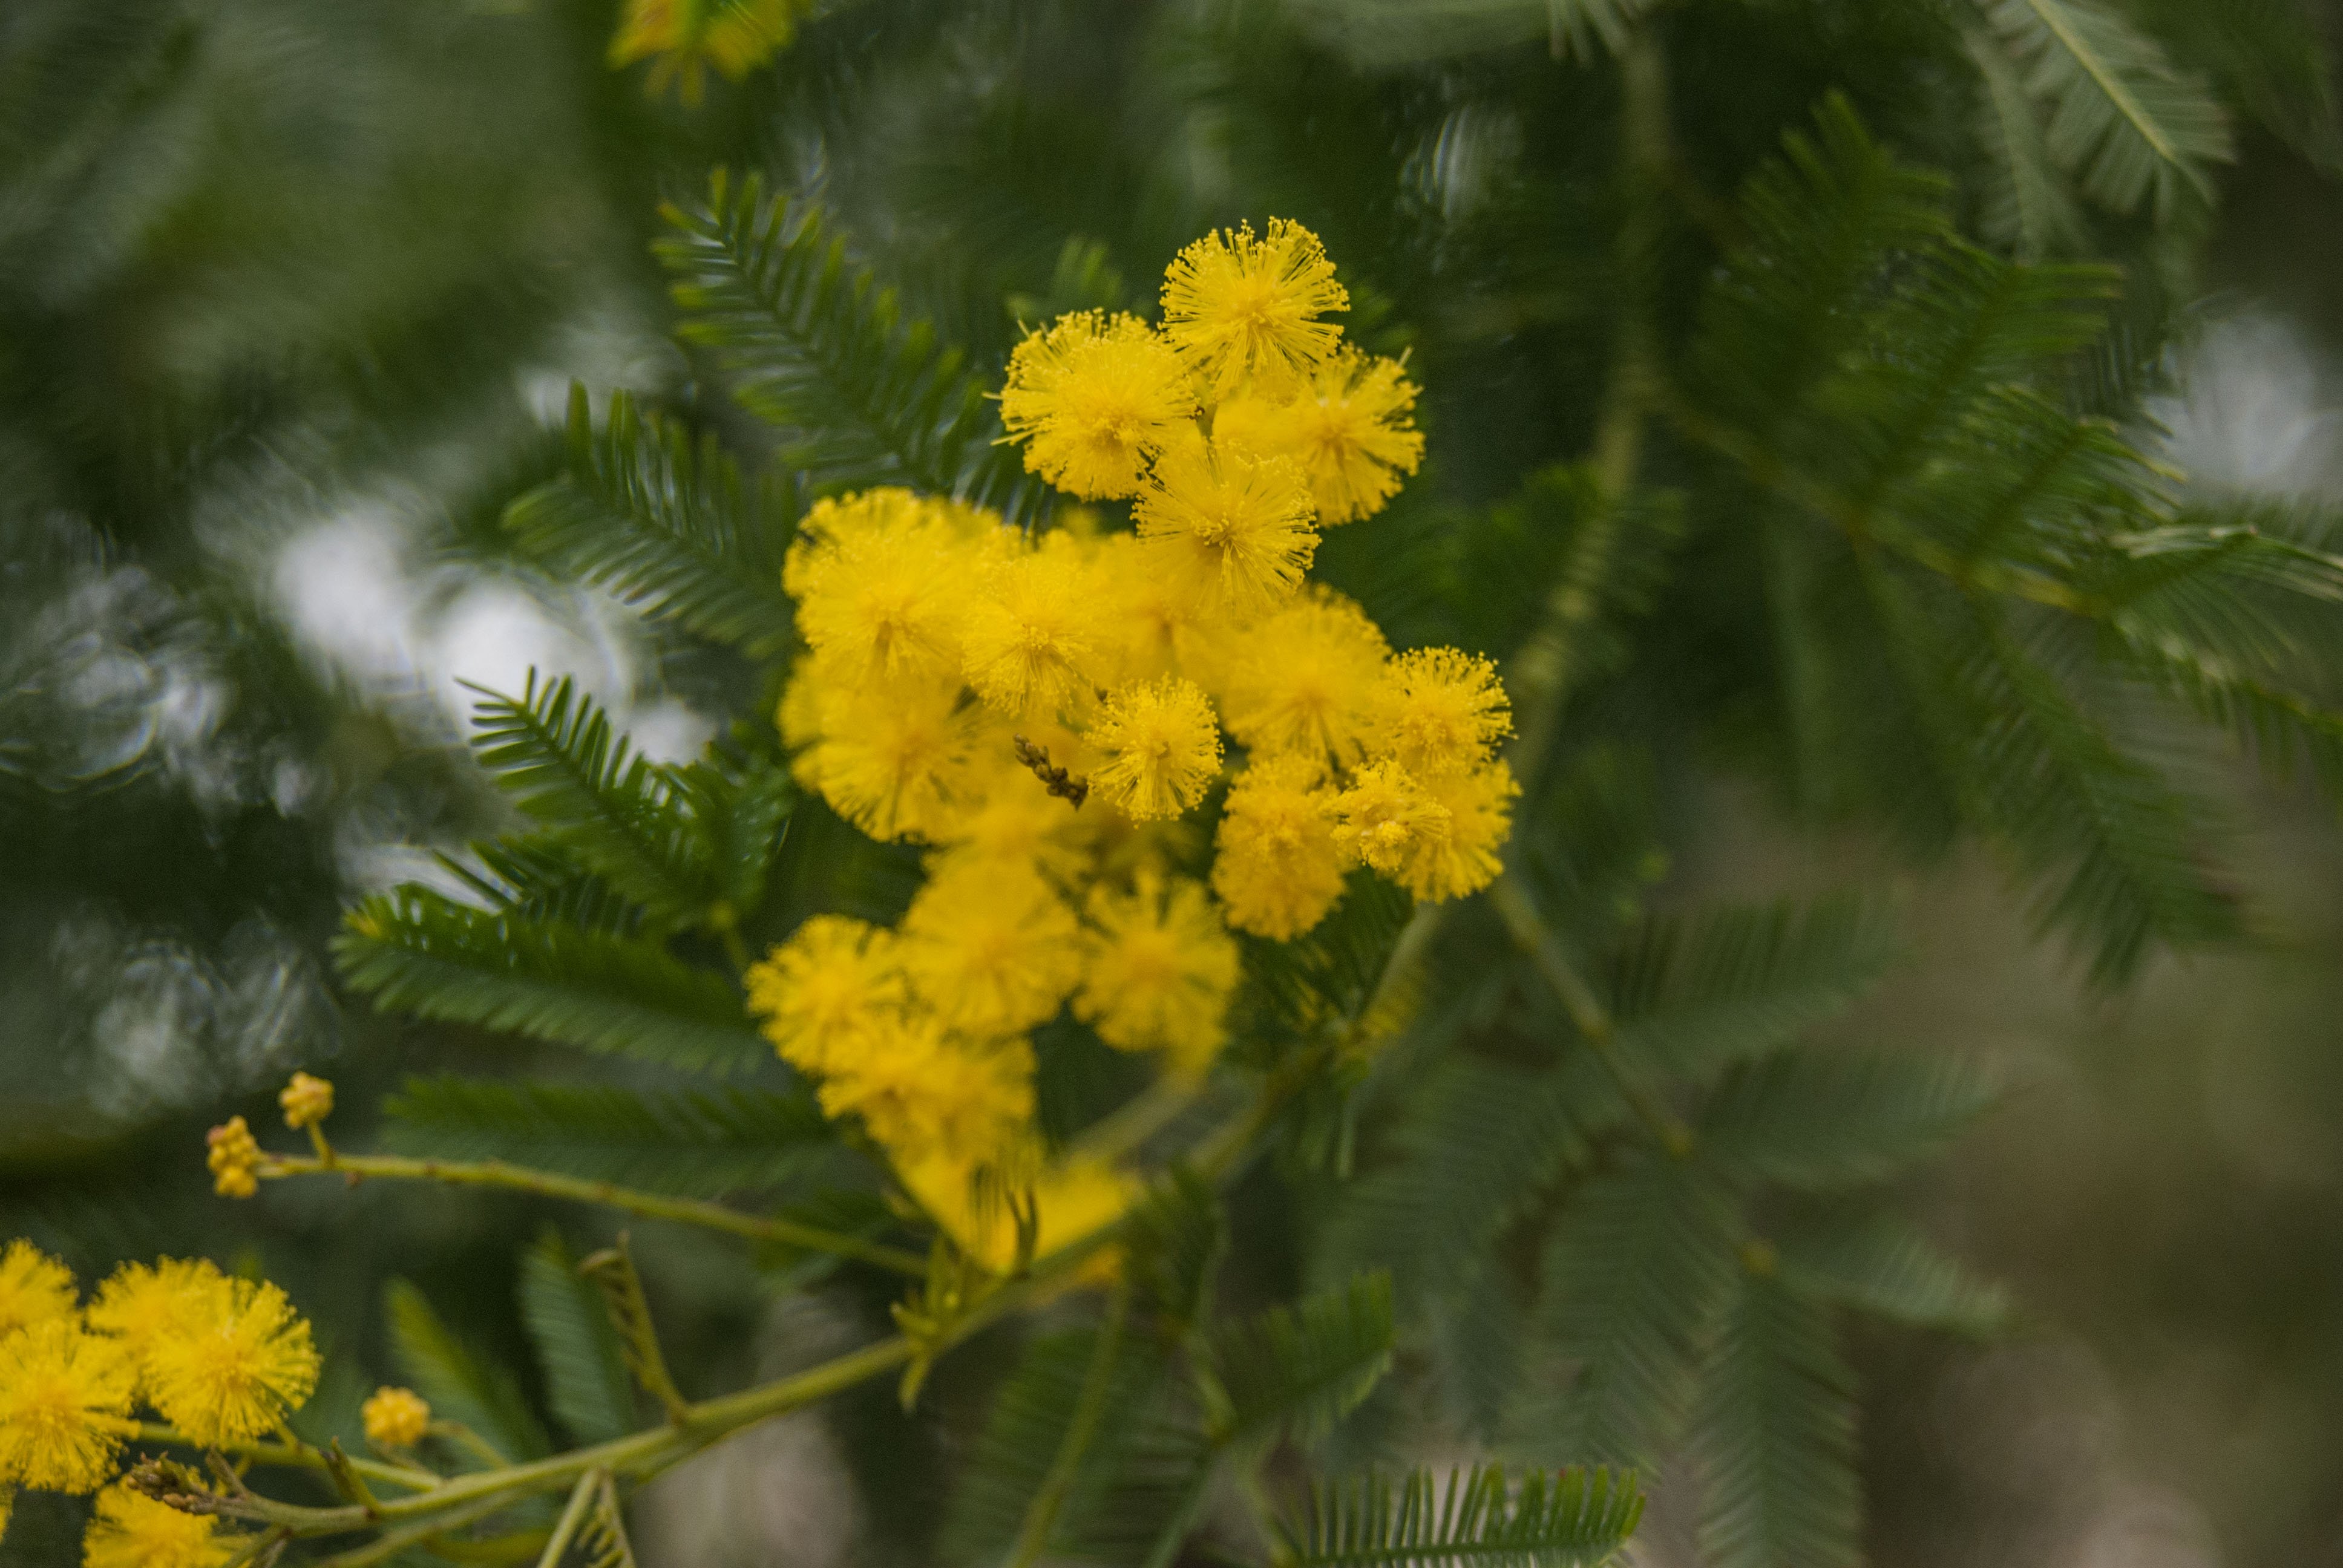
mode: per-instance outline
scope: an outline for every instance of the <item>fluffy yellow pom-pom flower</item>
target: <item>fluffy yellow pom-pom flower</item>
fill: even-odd
[[[1419,837],[1409,844],[1401,859],[1395,879],[1417,899],[1434,902],[1468,895],[1493,882],[1502,868],[1499,854],[1510,833],[1512,803],[1521,791],[1508,765],[1502,760],[1428,781],[1424,791],[1448,816],[1446,833]]]
[[[129,1353],[144,1378],[156,1347],[167,1338],[185,1332],[225,1277],[210,1261],[165,1259],[151,1264],[126,1262],[103,1283],[83,1315],[89,1330],[116,1339]]]
[[[1214,437],[1232,447],[1293,459],[1306,476],[1321,525],[1330,527],[1369,517],[1381,510],[1421,461],[1424,439],[1409,419],[1418,392],[1398,363],[1346,349],[1312,375],[1296,395],[1280,403],[1259,397],[1232,398],[1215,413]]]
[[[1001,398],[1001,421],[1011,437],[1027,442],[1026,467],[1062,490],[1088,498],[1121,498],[1136,493],[1147,461],[1194,415],[1196,400],[1179,355],[1151,327],[1130,315],[1088,311],[1063,316],[1045,330],[1027,335],[1012,354]]]
[[[49,1318],[0,1340],[0,1483],[74,1493],[92,1493],[112,1476],[117,1451],[135,1427],[127,1419],[136,1377],[128,1353],[115,1341],[89,1333],[70,1318]]]
[[[1073,1003],[1077,1016],[1091,1023],[1103,1040],[1122,1050],[1163,1050],[1175,1072],[1191,1080],[1201,1078],[1223,1043],[1225,1010],[1239,977],[1239,951],[1198,882],[1142,874],[1130,895],[1102,886],[1092,890],[1086,910],[1090,926],[1083,938],[1084,980]]]
[[[403,1387],[381,1386],[361,1407],[361,1420],[366,1441],[379,1449],[391,1451],[411,1449],[427,1436],[432,1414],[428,1402],[413,1391]]]
[[[1299,223],[1272,218],[1264,236],[1257,237],[1249,225],[1208,235],[1185,247],[1168,268],[1161,296],[1165,334],[1218,399],[1251,382],[1268,393],[1280,394],[1328,358],[1340,338],[1341,326],[1314,319],[1323,312],[1347,310],[1348,298],[1317,236]]]
[[[83,1568],[225,1568],[246,1543],[219,1533],[216,1521],[211,1516],[185,1513],[116,1484],[99,1493],[94,1516],[85,1536]]]
[[[763,1030],[783,1059],[803,1070],[820,1074],[853,1051],[872,1030],[890,1021],[907,994],[892,934],[851,918],[823,915],[809,919],[763,961],[752,966],[744,976],[749,1007],[763,1019]]]
[[[1102,624],[1100,587],[1073,540],[1052,535],[1049,547],[989,571],[968,609],[963,625],[966,679],[987,705],[1010,717],[1051,717],[1087,698],[1094,686],[1090,668],[1101,655],[1107,628]]]
[[[1194,597],[1200,610],[1209,616],[1243,620],[1262,612],[1292,595],[1312,560],[1318,540],[1308,490],[1298,468],[1283,458],[1263,458],[1190,440],[1165,451],[1134,508],[1139,531],[1172,582]]]
[[[1448,809],[1431,796],[1414,778],[1395,763],[1383,762],[1363,767],[1353,775],[1347,787],[1334,795],[1328,808],[1337,819],[1332,833],[1333,842],[1346,855],[1386,875],[1396,875],[1409,856],[1423,853],[1427,844],[1447,838],[1451,826]]]
[[[972,800],[935,837],[947,854],[960,859],[1013,864],[1036,869],[1055,881],[1071,880],[1080,871],[1085,858],[1081,836],[1081,819],[1068,800],[1052,795],[1031,769],[1015,759],[1013,737],[1004,726],[980,742],[988,762],[969,791]],[[1061,765],[1071,762],[1080,746],[1031,738]]]
[[[1227,659],[1221,688],[1227,727],[1233,737],[1257,752],[1300,751],[1348,763],[1363,755],[1370,705],[1389,653],[1383,633],[1353,600],[1320,588],[1272,614],[1242,636]]]
[[[1220,770],[1222,745],[1212,705],[1201,689],[1187,680],[1168,678],[1155,682],[1133,684],[1111,695],[1099,719],[1083,737],[1099,759],[1087,776],[1093,790],[1132,819],[1141,821],[1177,817],[1196,803]]]
[[[981,1039],[1014,1034],[1051,1019],[1081,976],[1075,914],[1036,872],[1025,868],[975,861],[941,865],[913,900],[901,924],[901,958],[917,995],[948,1027]]]
[[[872,1138],[902,1162],[937,1157],[970,1165],[989,1161],[1020,1137],[1033,1117],[1033,1057],[1026,1041],[970,1042],[953,1036],[931,1015],[915,1012],[871,1037],[867,1049],[822,1082],[818,1095],[826,1116],[859,1116]]]
[[[309,1327],[275,1284],[241,1279],[223,1279],[205,1290],[185,1323],[159,1338],[146,1360],[150,1398],[160,1413],[197,1443],[217,1445],[246,1442],[272,1431],[313,1392],[320,1366]]]
[[[819,659],[800,661],[783,702],[784,738],[802,747],[792,761],[793,774],[861,830],[882,840],[930,838],[950,819],[974,739],[972,715],[961,708],[957,686],[922,685],[869,690],[837,683]]]
[[[935,524],[914,520],[912,527],[884,528],[844,540],[830,550],[799,599],[798,628],[834,679],[855,685],[888,680],[957,678],[960,658],[959,624],[966,598],[959,574],[965,568],[949,536]]]
[[[1289,940],[1314,928],[1340,896],[1343,886],[1343,857],[1334,839],[1328,809],[1332,793],[1322,788],[1322,766],[1314,759],[1298,754],[1257,759],[1232,781],[1217,835],[1212,882],[1232,927],[1276,940]]]
[[[206,1161],[217,1195],[236,1199],[249,1199],[257,1193],[256,1171],[262,1153],[244,1118],[239,1115],[208,1131]]]
[[[1374,697],[1375,754],[1395,760],[1418,779],[1430,779],[1470,769],[1489,759],[1497,742],[1512,732],[1509,704],[1492,661],[1449,647],[1413,650],[1393,658]]]
[[[28,1240],[16,1239],[0,1251],[0,1338],[31,1324],[72,1316],[75,1306],[74,1276],[65,1266],[34,1246]]]

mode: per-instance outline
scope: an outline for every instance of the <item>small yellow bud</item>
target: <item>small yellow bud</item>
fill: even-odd
[[[379,1450],[399,1450],[411,1448],[425,1437],[432,1413],[427,1402],[408,1388],[384,1386],[364,1402],[361,1412],[366,1440]]]
[[[256,1170],[261,1157],[260,1150],[244,1118],[239,1115],[207,1132],[207,1166],[215,1179],[215,1190],[220,1196],[247,1200],[257,1192]]]
[[[330,1081],[297,1070],[278,1097],[287,1127],[296,1131],[323,1123],[330,1115],[334,1107],[334,1087]]]

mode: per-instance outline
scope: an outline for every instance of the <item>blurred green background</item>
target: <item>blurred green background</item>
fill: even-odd
[[[246,1206],[214,1200],[202,1172],[203,1128],[239,1110],[259,1127],[295,1066],[339,1081],[338,1135],[363,1143],[371,1104],[410,1071],[546,1065],[513,1042],[380,1019],[337,994],[325,950],[339,910],[496,820],[462,748],[463,678],[513,690],[529,667],[577,675],[655,756],[686,756],[754,689],[752,673],[512,559],[496,526],[503,504],[551,469],[567,385],[639,389],[754,451],[761,439],[674,344],[649,246],[659,202],[729,162],[813,195],[910,301],[987,366],[1003,359],[1022,319],[1090,303],[1146,306],[1162,262],[1208,224],[1275,213],[1312,224],[1354,282],[1356,334],[1413,355],[1433,460],[1387,521],[1329,541],[1329,567],[1375,605],[1378,543],[1446,526],[1585,442],[1603,366],[1610,74],[1554,56],[1527,5],[1448,8],[1499,23],[1430,42],[1394,4],[865,0],[813,18],[773,65],[687,107],[607,65],[608,0],[5,0],[0,30],[0,1235],[31,1233],[88,1273],[162,1251],[260,1260],[322,1325],[334,1365],[316,1418],[331,1424],[383,1377],[382,1282],[413,1278],[466,1334],[510,1353],[514,1256],[549,1211],[462,1193],[276,1188]],[[2013,1336],[1986,1349],[1887,1335],[1862,1342],[1874,1559],[1911,1568],[2343,1563],[2343,841],[2328,809],[2240,769],[2219,775],[2263,938],[2250,951],[2160,960],[2120,994],[2090,992],[1979,851],[1915,869],[1859,825],[1795,823],[1764,779],[1720,761],[1706,789],[1667,805],[1680,849],[1666,895],[1825,888],[1862,872],[1907,887],[1916,960],[1844,1030],[2021,1059],[2030,1085],[1920,1194],[1939,1233],[2021,1303]],[[2174,244],[2114,232],[2104,244],[2189,304],[2159,359],[2170,457],[2202,486],[2343,499],[2343,194],[2314,138],[2246,129],[2218,209]],[[1919,0],[1750,0],[1670,24],[1680,135],[1710,188],[1725,190],[1832,86],[1912,156],[1960,166],[1966,124],[1935,7]],[[662,1481],[642,1505],[641,1552],[649,1568],[912,1560],[919,1523],[858,1513],[846,1474],[864,1463],[853,1410],[781,1423]],[[844,1330],[816,1299],[784,1299],[721,1248],[642,1236],[688,1377],[704,1385],[810,1354]],[[70,1562],[68,1510],[28,1500],[0,1563]],[[1662,1490],[1642,1560],[1691,1561]]]

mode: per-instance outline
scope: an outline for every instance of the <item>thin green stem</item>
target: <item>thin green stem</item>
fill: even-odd
[[[1107,1318],[1097,1341],[1071,1421],[1051,1463],[1025,1515],[1009,1561],[1009,1568],[1031,1568],[1047,1548],[1055,1523],[1079,1476],[1081,1463],[1104,1416],[1127,1321],[1131,1292],[1127,1271],[1119,1275],[1111,1298]]]
[[[579,1477],[566,1507],[538,1558],[538,1568],[558,1568],[563,1556],[582,1523],[607,1473],[600,1471],[589,1471]]]
[[[295,1468],[323,1472],[327,1468],[323,1453],[307,1446],[266,1442],[254,1442],[229,1446],[224,1452],[274,1468]],[[442,1485],[444,1478],[429,1471],[354,1457],[346,1460],[355,1473],[372,1481],[379,1481],[417,1491],[427,1491]],[[133,1434],[133,1441],[200,1451],[214,1446],[197,1442],[171,1425],[143,1422]]]
[[[429,1422],[427,1431],[431,1434],[440,1436],[468,1451],[492,1469],[508,1467],[511,1460],[480,1434],[461,1422],[441,1420]]]
[[[925,1259],[908,1251],[788,1220],[746,1214],[715,1202],[665,1196],[513,1165],[498,1161],[467,1162],[380,1155],[337,1154],[331,1162],[302,1158],[266,1156],[257,1173],[265,1179],[333,1173],[351,1179],[413,1180],[504,1189],[596,1204],[629,1213],[850,1258],[913,1278],[925,1277]]]
[[[1692,1131],[1621,1056],[1613,1017],[1543,921],[1526,888],[1511,873],[1505,873],[1491,888],[1491,900],[1515,941],[1553,990],[1579,1032],[1626,1103],[1670,1155],[1682,1160],[1693,1151],[1695,1141]]]

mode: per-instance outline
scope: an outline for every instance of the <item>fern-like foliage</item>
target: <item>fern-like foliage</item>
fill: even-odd
[[[671,773],[634,751],[626,738],[616,735],[608,716],[566,677],[540,686],[533,669],[518,699],[481,689],[474,718],[474,745],[481,761],[521,809],[555,829],[587,866],[654,916],[677,925],[700,918],[721,896],[709,851]]]
[[[1648,1464],[1670,1450],[1682,1432],[1698,1392],[1701,1352],[1731,1289],[1737,1219],[1731,1192],[1714,1175],[1686,1161],[1651,1156],[1596,1177],[1573,1193],[1548,1241],[1543,1261],[1546,1344],[1561,1363],[1563,1382],[1555,1398],[1532,1401],[1524,1407],[1524,1435],[1552,1452],[1624,1464]]]
[[[509,1462],[539,1457],[551,1452],[550,1441],[509,1369],[472,1352],[444,1322],[419,1290],[404,1280],[392,1280],[386,1288],[385,1305],[393,1355],[404,1380],[428,1402],[437,1419],[463,1426]],[[487,1459],[459,1442],[449,1444],[449,1455],[468,1469],[484,1467]]]
[[[1366,1397],[1392,1364],[1394,1314],[1390,1277],[1379,1272],[1356,1276],[1342,1287],[1229,1326],[1214,1334],[1209,1352],[1216,1409],[1210,1412],[1216,1438],[1221,1443],[1243,1448],[1267,1444],[1284,1435],[1304,1442],[1316,1440]]]
[[[790,1180],[835,1144],[833,1130],[808,1092],[747,1090],[646,1091],[605,1083],[442,1077],[410,1079],[385,1107],[390,1121],[385,1142],[398,1152],[455,1160],[498,1159],[585,1179],[686,1196],[714,1197],[743,1188],[772,1187]]]
[[[1742,206],[1747,235],[1710,289],[1691,357],[1698,394],[1677,406],[1677,427],[1736,477],[1696,508],[1703,516],[1755,516],[1779,652],[1775,676],[1798,794],[1817,810],[1886,803],[1917,839],[1939,841],[1965,823],[2013,843],[2043,887],[2042,919],[2083,939],[2101,978],[2121,978],[2153,943],[2219,940],[2236,929],[2235,910],[2207,869],[2207,814],[2166,779],[2134,736],[2138,688],[2159,689],[2260,745],[2298,747],[2328,762],[2337,735],[2322,662],[2339,622],[2329,550],[2178,508],[2167,476],[2107,423],[2072,412],[2066,394],[2075,366],[2101,337],[2114,281],[2103,269],[2012,263],[1982,253],[1955,236],[1942,183],[1904,166],[1834,101],[1782,159],[1753,177]],[[2037,15],[2029,0],[2004,0],[1999,11]]]
[[[1855,1468],[1854,1377],[1835,1348],[1834,1332],[1822,1308],[1785,1285],[1758,1258],[1758,1268],[1744,1268],[1722,1318],[1712,1371],[1705,1382],[1695,1445],[1703,1473],[1703,1561],[1725,1568],[1855,1568],[1861,1561],[1859,1488]]]
[[[1963,1265],[1946,1256],[1907,1222],[1884,1212],[1873,1212],[1817,1218],[1780,1235],[1777,1249],[1784,1278],[1812,1297],[1886,1322],[1982,1340],[2004,1328],[2010,1312],[2006,1294],[2000,1287],[1976,1280]]]
[[[1700,1078],[1765,1053],[1843,1010],[1875,986],[1903,950],[1893,910],[1875,897],[1843,893],[1810,902],[1712,910],[1690,920],[1654,919],[1630,931],[1614,968],[1613,1001],[1622,1049],[1673,1075]]]
[[[573,1444],[594,1444],[620,1437],[638,1426],[635,1395],[620,1346],[598,1288],[578,1274],[576,1261],[558,1232],[549,1231],[523,1256],[519,1304],[552,1411]]]
[[[708,437],[699,439],[639,411],[626,392],[613,393],[602,427],[596,429],[585,387],[573,384],[568,413],[566,471],[512,503],[504,522],[522,546],[564,577],[604,585],[651,617],[738,648],[751,658],[768,658],[785,648],[792,623],[791,607],[779,584],[781,558],[794,528],[794,498],[782,481],[744,482],[734,461]]]
[[[1735,1075],[1710,1102],[1701,1127],[1701,1147],[1719,1165],[1748,1179],[1802,1191],[1882,1182],[1939,1153],[1958,1132],[1999,1099],[2000,1086],[1991,1075],[1965,1061],[1908,1053],[1793,1050],[1772,1056]]]
[[[411,887],[367,900],[351,913],[335,944],[343,979],[356,990],[427,1020],[507,1031],[599,1052],[623,1054],[673,1067],[735,1070],[769,1059],[770,1049],[749,1025],[739,994],[718,974],[683,963],[647,940],[611,937],[560,923],[479,910],[424,889]]]
[[[1022,518],[1041,504],[1041,492],[1022,476],[1013,451],[994,446],[1000,428],[983,397],[983,385],[925,321],[905,319],[895,295],[850,259],[847,246],[816,209],[768,195],[760,176],[738,179],[719,169],[705,200],[666,207],[669,232],[658,246],[683,315],[682,335],[718,351],[742,404],[783,432],[782,460],[824,487],[900,483],[996,507]]]
[[[1282,1568],[1591,1568],[1608,1560],[1624,1546],[1640,1520],[1644,1501],[1632,1474],[1572,1469],[1551,1474],[1534,1471],[1511,1484],[1501,1467],[1475,1467],[1439,1483],[1430,1472],[1414,1472],[1397,1484],[1380,1475],[1314,1489],[1304,1518],[1282,1529],[1273,1561]]]
[[[1991,24],[2026,73],[2027,86],[2046,108],[2046,142],[2053,158],[2078,176],[2089,196],[2115,211],[2130,214],[2152,203],[2159,216],[2170,216],[2183,189],[2209,198],[2209,169],[2235,156],[2227,117],[2203,80],[2175,66],[2156,40],[2141,32],[2122,13],[2091,0],[1985,0]]]
[[[1622,47],[1634,23],[1655,7],[1655,0],[1304,0],[1298,9],[1328,40],[1364,65],[1390,65],[1432,59],[1542,39],[1555,56],[1592,61]]]

